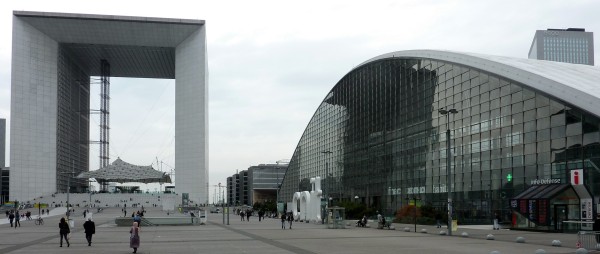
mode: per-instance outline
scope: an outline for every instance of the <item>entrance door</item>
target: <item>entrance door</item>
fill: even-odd
[[[563,227],[562,222],[568,220],[568,209],[567,205],[555,205],[554,208],[554,220],[555,230],[563,232]]]

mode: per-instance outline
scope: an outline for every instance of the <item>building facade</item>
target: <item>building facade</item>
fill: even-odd
[[[414,199],[447,213],[448,190],[454,203],[453,213],[460,224],[489,224],[496,213],[515,227],[530,227],[555,231],[562,220],[582,220],[583,204],[578,195],[581,190],[570,184],[574,170],[581,170],[581,183],[597,205],[600,194],[600,174],[597,169],[600,162],[600,117],[600,89],[596,83],[600,78],[600,70],[591,66],[443,51],[417,50],[394,52],[376,57],[356,67],[342,78],[325,97],[308,124],[294,152],[280,190],[279,202],[290,202],[295,192],[310,191],[310,179],[318,176],[322,178],[323,197],[336,202],[357,200],[390,216]],[[537,185],[561,185],[553,192],[541,192],[541,198],[521,195]],[[457,114],[441,115],[441,110],[455,109]],[[451,146],[447,147],[446,133],[450,128]],[[451,159],[448,165],[447,149],[451,149]],[[452,177],[451,185],[447,186],[448,173]]]
[[[275,202],[277,198],[279,188],[286,172],[288,164],[286,163],[278,163],[274,164],[260,164],[256,166],[252,166],[245,170],[241,171],[234,175],[227,178],[228,200],[228,204],[233,206],[246,205],[251,206],[257,202],[264,202],[271,201]]]
[[[158,78],[175,79],[176,112],[175,123],[175,158],[178,180],[176,186],[178,193],[188,193],[191,200],[199,204],[208,203],[208,136],[207,91],[208,87],[205,24],[202,20],[171,19],[121,16],[14,11],[13,16],[11,96],[11,156],[10,199],[22,201],[57,192],[66,192],[69,180],[72,192],[86,191],[88,184],[86,180],[73,177],[89,169],[89,151],[90,137],[89,133],[90,101],[90,85],[99,85],[94,77],[101,77],[103,85],[101,113],[108,115],[109,83],[109,77]],[[100,142],[108,149],[109,135],[101,133]],[[100,129],[109,130],[109,118],[102,119]],[[100,161],[109,161],[107,149],[105,155],[100,154]]]
[[[585,29],[581,28],[569,28],[567,29],[557,29],[537,30],[533,40],[529,51],[528,58],[533,59],[554,61],[578,64],[594,65],[594,55],[593,32],[585,32]]]
[[[6,165],[5,159],[6,151],[6,119],[0,119],[0,205],[4,203],[8,199],[9,181],[9,169]]]

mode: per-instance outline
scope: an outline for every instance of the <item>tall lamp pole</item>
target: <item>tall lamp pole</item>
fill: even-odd
[[[330,206],[331,194],[331,179],[327,179],[328,182],[327,187],[327,203],[328,207]],[[326,177],[327,178],[329,178],[329,170],[328,161],[329,157],[327,156],[325,164],[326,168],[326,173],[325,171]],[[332,151],[327,150],[321,152],[322,154],[329,155],[333,153]]]
[[[410,206],[410,201],[412,200],[414,204],[413,217],[414,227],[414,231],[416,234],[417,230],[417,200],[420,200],[420,198],[413,196],[412,198],[408,197],[406,199]]]
[[[451,186],[452,180],[451,154],[450,130],[450,125],[449,127],[450,119],[450,114],[455,114],[459,112],[455,109],[447,109],[442,108],[438,110],[440,114],[445,115],[447,119],[446,123],[447,127],[446,136],[446,149],[447,163],[446,161],[447,167],[447,181],[446,186],[447,184],[448,214],[448,235],[451,236],[452,234],[452,206],[453,208],[452,199],[452,190]]]
[[[66,215],[67,217],[67,221],[69,221],[70,214],[69,199],[70,190],[71,178],[74,177],[75,172],[74,171],[74,159],[72,162],[72,172],[68,173],[61,173],[63,174],[67,174],[69,175],[68,179],[67,190],[67,204],[66,202],[67,207],[67,211]]]

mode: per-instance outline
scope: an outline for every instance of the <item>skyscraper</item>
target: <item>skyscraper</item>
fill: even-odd
[[[585,32],[585,29],[581,28],[569,28],[567,29],[557,29],[537,30],[529,51],[528,58],[533,59],[544,60],[580,64],[594,65],[593,32]]]

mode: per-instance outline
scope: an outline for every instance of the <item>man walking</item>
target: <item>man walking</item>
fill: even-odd
[[[88,244],[88,246],[91,246],[92,239],[92,235],[95,234],[95,223],[93,222],[91,216],[83,225],[85,232],[86,237]]]
[[[11,211],[9,214],[9,219],[11,227],[13,227],[13,221],[15,217],[14,213]]]
[[[138,227],[141,227],[141,219],[140,214],[135,214],[135,216],[133,218],[133,222],[137,222],[138,223]]]
[[[15,226],[14,224],[15,230],[18,224],[19,228],[21,226],[20,221],[20,217],[21,217],[18,210],[17,210],[15,214]]]

